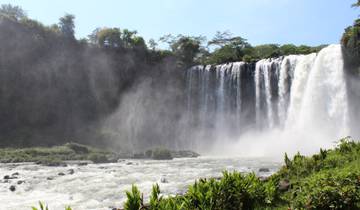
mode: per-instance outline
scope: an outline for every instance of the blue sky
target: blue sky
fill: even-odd
[[[37,19],[45,24],[58,23],[58,18],[67,13],[76,15],[76,34],[77,38],[86,37],[95,27],[118,27],[136,30],[147,40],[151,38],[157,39],[164,34],[204,35],[211,38],[217,30],[223,31],[229,30],[235,35],[239,35],[247,39],[253,45],[268,43],[277,43],[281,44],[288,43],[315,45],[333,43],[338,43],[341,35],[345,27],[351,24],[358,15],[360,11],[349,6],[356,0],[100,0],[11,0],[0,0],[1,4],[8,3],[21,6],[31,18]]]

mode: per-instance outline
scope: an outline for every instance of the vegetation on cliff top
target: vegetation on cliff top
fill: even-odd
[[[350,72],[358,74],[360,73],[360,19],[356,19],[353,25],[346,28],[344,33],[341,39],[341,42],[346,66]],[[359,7],[360,5],[360,1],[356,2],[358,3],[353,4],[353,7]]]

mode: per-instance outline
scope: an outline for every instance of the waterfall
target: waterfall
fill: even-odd
[[[259,61],[254,65],[243,62],[230,63],[213,66],[198,66],[191,68],[187,71],[187,98],[188,110],[197,129],[202,130],[215,138],[222,139],[226,136],[239,136],[248,130],[262,132],[275,129],[282,130],[294,129],[300,132],[330,132],[335,138],[348,135],[348,103],[342,55],[340,45],[331,45],[321,50],[318,54],[300,55],[292,55],[276,58],[264,59]]]
[[[337,138],[348,134],[348,127],[347,123],[348,117],[348,105],[347,98],[345,77],[343,69],[343,61],[341,47],[338,45],[331,45],[320,52],[316,59],[309,75],[308,84],[307,84],[304,92],[302,106],[300,109],[299,121],[298,121],[300,128],[314,130],[314,128],[309,123],[317,125],[316,128],[332,134]]]
[[[286,119],[287,115],[288,107],[290,99],[290,93],[292,85],[291,83],[293,79],[295,69],[299,60],[302,60],[304,56],[289,55],[291,56],[287,56],[282,60],[280,68],[279,78],[278,89],[279,93],[278,112],[279,124],[283,125]]]

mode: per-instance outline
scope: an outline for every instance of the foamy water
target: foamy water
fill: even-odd
[[[91,164],[84,166],[79,166],[75,164],[71,164],[66,167],[47,167],[29,163],[17,164],[0,164],[0,173],[1,177],[0,188],[0,209],[13,210],[29,210],[31,206],[36,206],[39,200],[46,202],[49,206],[51,210],[63,210],[65,205],[69,205],[76,210],[81,210],[85,209],[90,210],[107,210],[111,207],[120,207],[124,205],[125,195],[124,191],[130,189],[132,184],[136,184],[144,194],[146,200],[153,184],[157,182],[160,186],[162,194],[166,195],[170,195],[182,193],[186,190],[188,185],[192,184],[197,179],[203,177],[220,177],[223,170],[237,170],[243,172],[255,172],[262,176],[267,176],[276,171],[280,166],[279,162],[262,159],[226,158],[205,157],[191,159],[177,159],[166,161],[140,160],[125,160],[119,163],[103,164]],[[2,176],[14,174],[12,173],[19,172],[18,179],[13,179],[6,183]],[[259,174],[259,168],[270,168],[270,172]],[[16,191],[12,192],[8,189],[12,185],[16,185]],[[74,169],[74,174],[70,175],[68,169]],[[26,181],[23,184],[17,185],[18,180]],[[61,176],[57,175],[62,172],[67,175]],[[166,180],[166,183],[162,183],[161,179]],[[53,180],[48,180],[48,177],[53,178]]]

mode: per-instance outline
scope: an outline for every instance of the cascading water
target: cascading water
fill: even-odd
[[[326,141],[331,142],[338,138],[349,135],[348,124],[348,107],[346,85],[341,49],[340,45],[330,45],[317,54],[301,55],[292,55],[274,59],[266,59],[258,61],[255,66],[244,62],[229,63],[215,66],[197,66],[187,70],[188,78],[187,84],[188,92],[188,99],[191,100],[192,106],[188,108],[193,127],[193,132],[200,131],[209,135],[204,139],[197,139],[197,141],[204,141],[208,145],[210,140],[222,142],[230,138],[241,141],[241,136],[245,133],[252,132],[263,133],[275,131],[279,131],[278,138],[292,138],[291,135],[306,133],[313,133],[315,137],[319,133],[327,133],[330,138]]]

